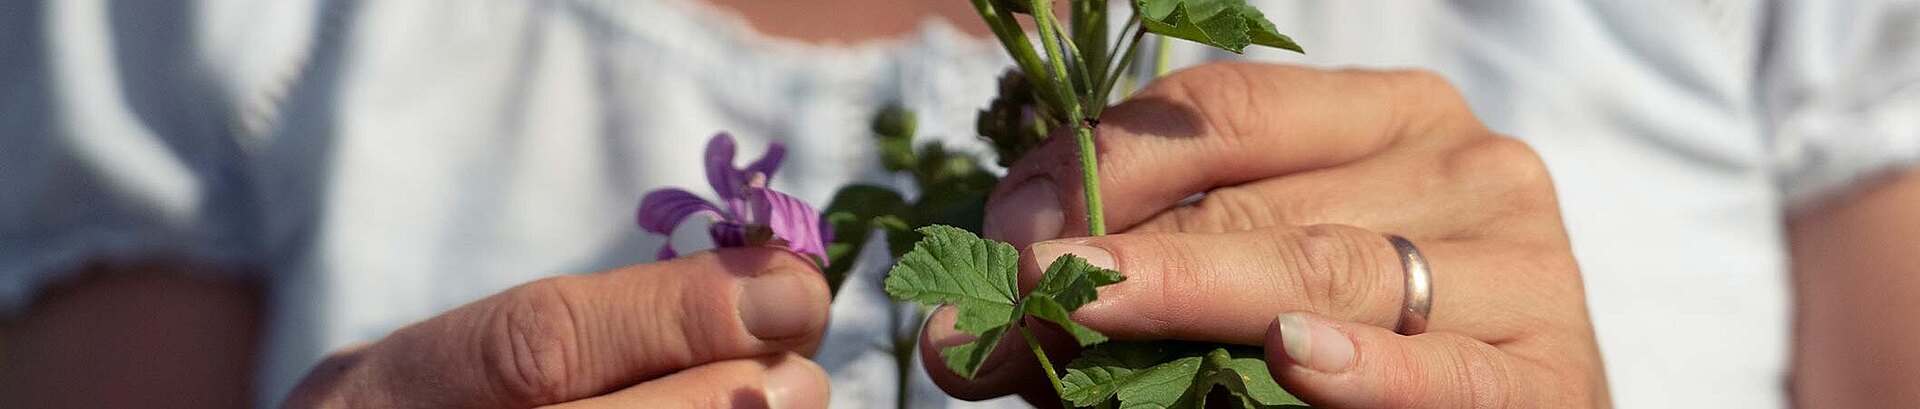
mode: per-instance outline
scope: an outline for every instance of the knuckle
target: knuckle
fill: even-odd
[[[1505,202],[1512,205],[1532,205],[1551,204],[1554,196],[1551,178],[1542,158],[1527,143],[1513,138],[1496,136],[1469,143],[1451,154],[1446,163],[1446,169],[1451,178],[1477,190],[1492,192]]]
[[[1278,218],[1273,209],[1260,197],[1244,189],[1236,188],[1222,188],[1208,193],[1192,205],[1177,210],[1172,217],[1178,231],[1196,233],[1212,233],[1249,230],[1275,225]]]
[[[1155,82],[1155,91],[1186,104],[1202,123],[1201,127],[1209,134],[1226,138],[1230,141],[1244,140],[1243,136],[1256,134],[1260,131],[1252,128],[1258,123],[1245,113],[1255,110],[1253,105],[1259,102],[1252,91],[1255,81],[1247,66],[1227,63],[1214,63],[1201,65],[1179,71]]]
[[[1467,401],[1467,407],[1491,409],[1519,407],[1513,399],[1520,395],[1514,391],[1518,377],[1513,367],[1506,362],[1493,347],[1465,337],[1449,337],[1454,353],[1450,354],[1446,369],[1459,384],[1453,386],[1461,389],[1460,395]]]
[[[1447,79],[1442,75],[1434,71],[1425,69],[1405,69],[1385,72],[1395,85],[1406,91],[1418,95],[1441,96],[1456,96],[1461,95],[1457,88]]]
[[[1480,127],[1463,94],[1453,83],[1437,72],[1422,69],[1382,71],[1383,82],[1390,99],[1396,103],[1395,107],[1404,115],[1408,115],[1413,128],[1408,130],[1414,133],[1423,133],[1435,131],[1434,127],[1450,124],[1456,125],[1470,123],[1475,127]]]
[[[575,312],[578,302],[563,283],[564,277],[539,280],[509,290],[486,324],[483,345],[483,361],[497,387],[516,399],[537,404],[554,403],[565,399],[571,391],[570,372],[576,364],[576,353],[579,346],[579,318]]]
[[[1389,281],[1384,279],[1389,270],[1378,255],[1387,244],[1382,236],[1360,228],[1341,225],[1315,225],[1302,228],[1293,239],[1280,241],[1282,254],[1291,254],[1289,267],[1300,277],[1302,292],[1315,307],[1330,314],[1342,316],[1369,316],[1363,314],[1379,303],[1373,301],[1380,298],[1380,287]]]

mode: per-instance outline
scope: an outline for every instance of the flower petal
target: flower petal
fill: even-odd
[[[722,201],[738,197],[740,187],[746,182],[741,178],[739,170],[734,167],[733,161],[736,150],[736,145],[732,136],[724,131],[711,137],[705,151],[705,169],[708,182]]]
[[[663,235],[671,235],[676,227],[692,216],[704,214],[715,219],[724,219],[723,213],[710,202],[682,189],[661,189],[650,192],[644,196],[636,213],[637,224],[645,231]],[[664,254],[671,249],[662,249]]]
[[[766,183],[770,183],[775,172],[782,163],[786,152],[786,147],[781,143],[775,142],[770,144],[765,154],[759,159],[751,163],[744,170],[743,175],[750,178],[753,173],[758,173],[762,175]]]
[[[669,236],[668,240],[664,241],[659,251],[657,252],[655,261],[660,261],[672,259],[677,257],[677,253],[672,246],[671,238]]]
[[[828,262],[825,252],[825,239],[831,235],[829,227],[823,226],[822,219],[815,209],[803,201],[786,194],[763,188],[753,188],[744,190],[749,207],[750,219],[763,223],[770,229],[773,237],[784,241],[786,248],[800,254],[811,256],[824,267]]]

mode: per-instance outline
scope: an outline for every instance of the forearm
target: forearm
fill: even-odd
[[[252,285],[195,278],[185,265],[160,264],[110,270],[102,267],[88,268],[77,281],[46,290],[26,314],[6,326],[0,359],[0,401],[12,408],[94,408],[117,407],[169,408],[242,408],[248,406],[250,377],[259,324],[259,293]]]
[[[1920,316],[1920,237],[1920,169],[1884,178],[1856,194],[1803,212],[1791,218],[1789,224],[1797,298],[1797,315],[1793,389],[1796,408],[1904,407],[1920,401]]]

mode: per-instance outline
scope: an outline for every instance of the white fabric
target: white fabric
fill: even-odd
[[[0,306],[16,313],[36,291],[83,261],[170,257],[255,267],[270,286],[273,307],[260,385],[263,406],[275,401],[327,350],[378,338],[390,330],[531,279],[647,261],[659,241],[632,227],[632,210],[642,192],[667,185],[702,187],[698,150],[710,133],[731,129],[750,155],[776,139],[794,148],[774,185],[820,204],[839,184],[859,179],[886,183],[866,146],[866,118],[878,104],[898,99],[922,113],[922,129],[956,147],[982,149],[971,137],[972,112],[989,99],[1005,58],[991,41],[971,39],[936,21],[901,39],[847,46],[809,45],[757,35],[731,15],[686,0],[144,1],[11,1],[0,21],[0,160]],[[1863,175],[1916,162],[1920,144],[1920,2],[1904,1],[1309,1],[1265,1],[1268,16],[1310,49],[1308,58],[1257,50],[1250,58],[1332,65],[1428,68],[1453,79],[1492,128],[1527,140],[1543,153],[1559,187],[1617,402],[1621,407],[1783,407],[1790,302],[1779,220],[1791,205],[1831,194]],[[821,363],[834,373],[836,407],[891,406],[894,363],[884,347],[895,313],[876,286],[880,271],[865,267],[839,298]],[[946,399],[921,380],[916,407],[939,407]],[[1228,56],[1182,46],[1186,60]],[[966,406],[1022,406],[1003,400]]]

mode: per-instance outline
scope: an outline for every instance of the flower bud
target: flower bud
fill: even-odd
[[[993,146],[998,157],[998,164],[1004,167],[1010,166],[1027,152],[1038,147],[1047,133],[1046,124],[1040,117],[1041,113],[1033,87],[1018,69],[1010,69],[999,78],[999,95],[976,117],[976,132]]]

